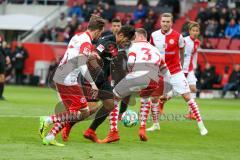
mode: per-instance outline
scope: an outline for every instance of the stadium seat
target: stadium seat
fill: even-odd
[[[208,38],[208,40],[214,48],[217,48],[219,41],[219,39],[217,38]]]
[[[126,13],[124,12],[117,12],[116,15],[116,17],[120,18],[122,20],[126,18]]]
[[[229,49],[232,50],[239,50],[240,48],[240,40],[236,39],[233,39],[230,44],[230,45]]]
[[[226,39],[222,38],[222,40],[221,38],[218,44],[217,49],[221,49],[224,50],[229,49],[229,47],[230,39]]]

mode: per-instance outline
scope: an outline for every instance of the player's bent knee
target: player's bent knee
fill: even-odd
[[[114,107],[114,100],[112,99],[107,99],[103,101],[103,105],[105,109],[110,110],[112,110]]]
[[[159,99],[159,97],[151,97],[151,102],[154,103],[158,103]]]
[[[190,85],[190,89],[192,93],[196,93],[197,91],[197,89],[195,85]]]
[[[186,93],[182,94],[182,96],[187,103],[191,98],[191,95],[189,91],[188,93]]]

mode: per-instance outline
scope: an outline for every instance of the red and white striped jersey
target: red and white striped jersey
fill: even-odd
[[[137,41],[132,43],[130,47],[127,52],[128,52],[128,64],[130,72],[136,74],[144,72],[151,73],[149,74],[154,76],[150,77],[151,78],[155,80],[157,80],[159,79],[160,71],[161,67],[166,67],[165,61],[164,60],[164,56],[159,53],[159,50],[148,42],[146,41]]]
[[[73,36],[68,45],[64,55],[55,73],[54,77],[54,81],[57,83],[63,84],[66,85],[74,85],[78,84],[77,81],[78,74],[80,73],[80,66],[79,62],[82,61],[79,59],[83,59],[81,60],[84,61],[84,59],[88,59],[86,57],[91,53],[92,49],[92,39],[89,33],[87,32],[82,32],[84,33],[75,34],[77,35]],[[87,56],[84,58],[85,57],[80,57],[81,54]]]
[[[195,67],[196,69],[197,61],[197,50],[200,44],[200,41],[197,39],[193,39],[189,36],[185,37],[184,36],[185,44],[186,44],[185,47],[184,57],[183,72],[186,73],[187,73],[194,70]]]
[[[171,29],[168,33],[164,34],[165,33],[162,33],[161,29],[152,33],[150,39],[150,43],[157,47],[160,52],[160,53],[165,55],[165,61],[169,70],[171,75],[175,74],[181,71],[182,69],[180,58],[180,51],[179,49],[184,47],[185,45],[184,40],[182,35],[176,31]]]

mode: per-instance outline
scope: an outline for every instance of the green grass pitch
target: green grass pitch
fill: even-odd
[[[138,136],[138,127],[126,128],[120,123],[119,127],[121,139],[120,142],[109,144],[94,144],[82,137],[83,133],[87,128],[91,121],[86,121],[79,123],[74,127],[70,136],[70,140],[66,143],[66,147],[43,146],[37,133],[39,122],[38,116],[45,115],[49,115],[53,113],[54,106],[57,101],[57,96],[53,90],[46,88],[20,87],[11,86],[7,86],[5,90],[5,96],[8,101],[0,101],[0,160],[88,160],[86,159],[97,160],[105,159],[108,160],[148,160],[146,159],[155,160],[201,160],[236,160],[240,159],[240,100],[227,99],[197,100],[201,109],[202,116],[209,131],[208,135],[204,137],[200,135],[195,121],[190,121],[182,119],[173,121],[171,115],[181,115],[186,113],[187,108],[184,102],[181,98],[176,98],[169,101],[165,107],[165,112],[168,116],[168,120],[166,117],[161,119],[161,130],[153,133],[148,133],[148,142],[140,142]],[[100,139],[104,138],[107,134],[109,126],[107,121],[96,131]],[[139,106],[131,106],[135,111]],[[62,137],[57,136],[60,143]]]

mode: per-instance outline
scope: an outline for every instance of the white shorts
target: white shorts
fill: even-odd
[[[190,93],[190,90],[188,82],[184,75],[184,74],[181,70],[181,72],[175,74],[170,76],[171,77],[164,78],[164,94],[166,94],[172,90],[177,93],[183,95],[181,94]]]
[[[191,85],[195,85],[196,87],[197,78],[195,76],[194,71],[190,71],[192,72],[189,72],[187,76],[187,80],[190,86]]]

